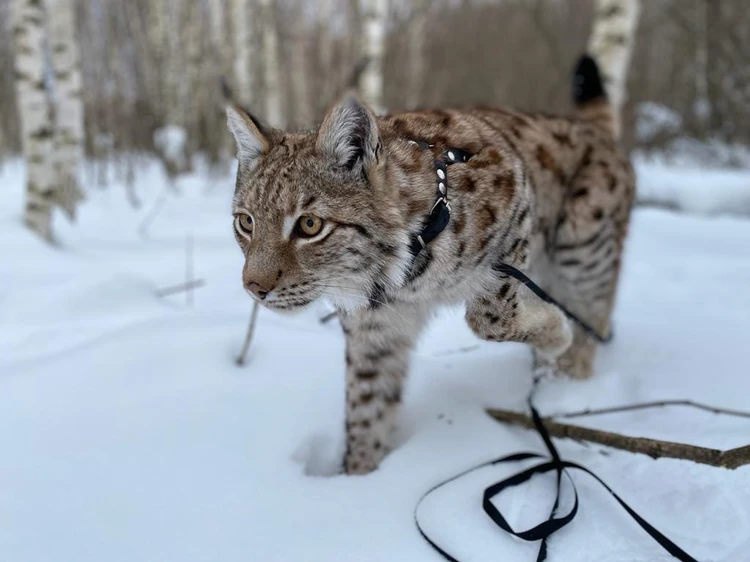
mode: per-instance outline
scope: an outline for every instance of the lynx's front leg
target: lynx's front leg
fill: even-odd
[[[531,344],[539,356],[554,360],[568,349],[573,339],[573,333],[568,320],[559,308],[543,301],[526,289],[522,288],[518,281],[508,278],[501,278],[488,290],[467,303],[466,318],[468,325],[477,336],[485,340],[522,342]]]
[[[364,474],[374,470],[390,448],[390,441],[407,371],[410,352],[428,316],[428,309],[397,303],[359,311],[342,316],[342,324],[346,337],[346,450],[343,469],[350,474]]]

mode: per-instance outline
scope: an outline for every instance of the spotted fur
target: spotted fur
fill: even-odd
[[[555,307],[542,301],[515,280],[494,271],[493,264],[504,262],[528,272],[545,290],[602,333],[607,333],[634,190],[634,177],[626,156],[618,149],[606,118],[604,93],[584,101],[579,118],[548,117],[495,109],[429,110],[377,118],[351,93],[332,107],[319,131],[292,134],[266,129],[239,107],[229,106],[229,124],[238,142],[239,165],[233,212],[252,216],[252,234],[234,229],[246,259],[243,274],[244,284],[267,307],[281,312],[297,310],[323,297],[338,307],[346,339],[347,451],[343,466],[349,474],[373,471],[391,446],[391,434],[407,371],[410,351],[436,306],[466,302],[466,321],[475,334],[484,340],[526,342],[534,347],[536,366],[581,378],[590,376],[596,345]],[[434,159],[450,146],[473,153],[471,160],[449,167],[448,178],[452,211],[450,225],[413,261],[408,250],[435,201]],[[307,214],[325,219],[323,230],[313,238],[298,237],[289,225]],[[408,140],[425,140],[434,147],[426,151]]]

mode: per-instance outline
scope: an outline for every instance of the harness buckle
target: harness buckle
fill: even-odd
[[[451,211],[451,207],[450,203],[444,195],[436,200],[430,212],[432,214],[441,202],[442,203],[443,203],[450,213]]]

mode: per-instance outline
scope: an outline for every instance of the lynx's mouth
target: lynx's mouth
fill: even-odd
[[[253,296],[253,300],[264,307],[275,312],[282,313],[296,313],[301,312],[318,300],[318,297],[306,298],[294,298],[294,299],[274,297],[273,295],[269,295],[266,299],[260,299]]]

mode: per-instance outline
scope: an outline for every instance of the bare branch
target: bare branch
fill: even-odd
[[[255,329],[259,307],[258,303],[254,301],[246,336],[240,353],[236,359],[236,365],[241,366],[245,365],[247,354],[251,345]]]
[[[635,437],[573,425],[558,423],[545,417],[544,426],[552,437],[573,439],[591,442],[630,452],[644,454],[654,458],[671,458],[691,461],[710,466],[734,469],[750,463],[750,445],[725,451],[714,449],[641,437]],[[486,412],[496,420],[531,429],[535,427],[531,417],[521,413],[503,410],[490,409]]]
[[[678,406],[685,406],[694,408],[717,414],[729,415],[736,417],[750,418],[750,412],[746,412],[715,407],[696,402],[689,400],[666,400],[647,402],[632,405],[598,409],[587,409],[575,412],[565,413],[550,416],[550,418],[564,418],[568,419],[572,418],[622,412],[653,408],[657,407]]]
[[[199,279],[177,285],[159,289],[155,291],[156,296],[160,298],[187,291],[190,291],[197,288],[202,288],[206,283],[204,279]]]

